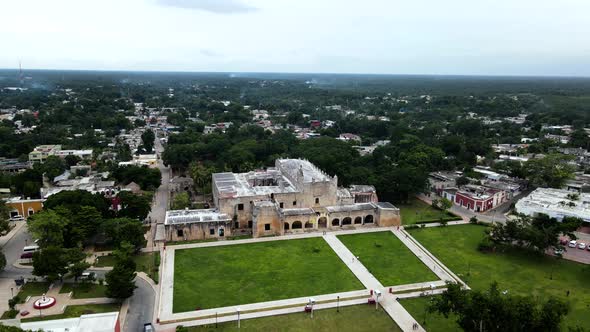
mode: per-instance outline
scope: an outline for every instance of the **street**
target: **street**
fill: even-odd
[[[129,308],[124,325],[123,331],[129,332],[133,331],[134,332],[142,331],[143,324],[153,322],[153,312],[155,300],[155,292],[151,285],[142,279],[138,277],[135,283],[137,287],[134,292],[133,296],[129,300]]]

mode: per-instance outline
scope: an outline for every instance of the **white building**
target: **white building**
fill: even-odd
[[[538,188],[526,197],[522,198],[515,204],[515,208],[518,213],[522,213],[526,215],[533,216],[544,214],[561,221],[564,217],[575,217],[590,223],[590,194],[584,193],[577,193],[570,191],[560,189],[544,188]]]
[[[77,318],[72,318],[53,320],[49,320],[34,322],[24,322],[20,324],[20,328],[27,331],[33,331],[42,330],[48,332],[117,332],[121,331],[121,328],[119,320],[119,312],[109,312],[111,313],[90,314],[81,316]]]

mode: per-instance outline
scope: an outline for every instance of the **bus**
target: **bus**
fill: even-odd
[[[23,251],[21,255],[21,259],[23,259],[32,258],[35,251],[39,250],[39,246],[35,245],[30,245],[32,246],[27,246],[23,248]]]

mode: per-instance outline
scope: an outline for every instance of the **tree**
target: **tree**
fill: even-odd
[[[545,302],[541,302],[529,296],[525,297],[515,296],[501,292],[498,287],[498,283],[493,282],[488,291],[470,291],[463,289],[456,283],[447,283],[447,289],[439,297],[434,297],[429,307],[429,312],[437,312],[448,318],[451,313],[457,315],[457,323],[465,332],[474,332],[489,331],[493,332],[508,331],[560,331],[560,325],[563,318],[570,311],[567,304],[554,298],[550,298]]]
[[[33,215],[28,220],[27,226],[29,231],[33,236],[34,238],[38,239],[38,244],[41,248],[54,247],[61,248],[64,243],[64,232],[66,224],[63,217],[61,216],[53,210],[45,210]]]
[[[54,178],[63,173],[66,169],[66,165],[63,159],[59,157],[55,156],[50,156],[41,164],[35,164],[34,168],[38,169],[47,176],[50,181],[53,181]]]
[[[143,132],[141,136],[143,149],[144,149],[146,153],[152,153],[155,141],[155,136],[154,132],[150,129],[147,129],[147,130]]]
[[[62,191],[54,195],[49,196],[43,206],[47,209],[54,209],[59,206],[63,206],[74,213],[79,210],[83,206],[89,206],[93,207],[102,214],[103,217],[110,217],[110,204],[109,200],[99,193],[94,194],[85,190],[73,190],[71,191]]]
[[[105,275],[105,279],[107,283],[106,290],[106,295],[111,298],[115,298],[120,300],[125,299],[133,295],[134,290],[136,287],[134,281],[136,275],[135,270],[136,267],[134,262],[131,257],[130,250],[132,250],[132,246],[128,243],[121,243],[121,249],[114,251],[115,263],[112,270]]]
[[[81,158],[75,155],[67,155],[64,159],[66,164],[68,167],[69,168],[78,164],[81,160]]]
[[[456,185],[460,187],[461,186],[463,186],[469,184],[470,182],[468,178],[464,176],[462,176],[456,179]]]
[[[74,247],[85,242],[88,243],[96,233],[101,224],[103,219],[101,214],[94,206],[82,206],[76,211],[70,211],[69,215],[70,215],[69,221],[66,226],[65,239],[67,244],[66,247]]]
[[[559,154],[550,154],[540,159],[532,159],[526,162],[526,166],[525,167],[528,179],[532,185],[539,187],[544,187],[561,188],[566,180],[573,178],[575,167],[568,162],[572,160],[571,156]]]
[[[215,171],[213,167],[208,167],[198,162],[192,162],[189,167],[189,172],[194,182],[195,187],[200,189],[203,194],[207,193],[206,187],[211,184],[211,174]]]
[[[121,209],[116,213],[120,217],[132,218],[140,220],[145,220],[147,217],[151,209],[151,204],[150,199],[146,196],[140,195],[136,195],[131,192],[122,191],[116,196],[120,199]]]
[[[103,231],[111,240],[116,246],[121,246],[122,243],[126,242],[132,244],[136,249],[145,245],[144,231],[142,223],[136,219],[124,218],[107,219],[103,224]]]
[[[2,234],[9,231],[10,230],[10,226],[8,218],[9,216],[9,209],[5,202],[5,201],[0,199],[0,234]]]
[[[175,210],[181,210],[189,207],[190,205],[190,201],[188,193],[184,192],[180,192],[182,193],[177,193],[174,197],[174,199],[172,205],[172,209]]]
[[[562,247],[559,241],[560,234],[568,235],[571,239],[576,239],[575,231],[582,225],[582,220],[575,218],[570,218],[566,217],[560,222],[543,214],[533,217],[520,214],[516,219],[508,220],[504,224],[498,223],[493,226],[488,232],[488,239],[497,244],[522,247],[543,253],[550,248],[557,249]]]
[[[77,282],[79,277],[90,267],[89,263],[85,261],[80,261],[70,265],[68,268],[68,274],[72,277],[74,278],[75,282]]]
[[[73,276],[80,274],[90,266],[84,262],[86,256],[82,249],[78,248],[65,249],[52,246],[34,252],[33,257],[33,274],[42,277],[46,277],[51,282],[63,278],[68,272]]]

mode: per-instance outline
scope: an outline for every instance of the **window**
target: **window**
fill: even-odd
[[[293,206],[296,206],[297,205],[297,201],[293,201]]]
[[[282,208],[284,207],[284,203],[282,202],[281,201],[279,205],[281,209]]]
[[[239,221],[236,221],[234,224],[234,228],[236,228],[236,229],[240,227]]]
[[[177,236],[179,237],[183,237],[183,231],[182,229],[178,229],[177,232]]]
[[[32,208],[28,208],[28,216],[32,216],[34,214],[34,210]]]
[[[215,235],[215,229],[214,228],[210,228],[210,235]]]
[[[238,210],[240,211],[244,210],[244,204],[240,203],[239,205],[238,203]]]
[[[253,222],[254,221],[250,220],[248,222],[248,228],[252,228],[253,226]]]
[[[271,224],[265,224],[264,228],[265,226],[265,231],[270,231],[271,229]]]
[[[315,204],[319,204],[319,198],[315,198]]]

